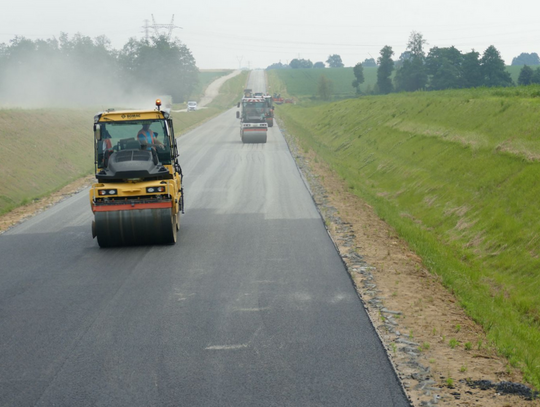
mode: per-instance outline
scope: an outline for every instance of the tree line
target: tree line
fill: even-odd
[[[377,82],[374,93],[386,94],[394,92],[425,90],[437,90],[479,87],[505,87],[514,85],[498,50],[492,45],[487,48],[482,55],[474,50],[468,53],[463,53],[454,47],[432,47],[426,55],[424,48],[426,42],[421,33],[412,32],[409,38],[406,50],[396,62],[392,58],[394,52],[389,45],[382,48],[378,59]],[[540,68],[533,69],[524,64],[518,80],[518,85],[526,85],[534,83],[540,83]],[[355,78],[352,84],[360,94],[359,85],[364,82],[363,69],[363,64],[359,63],[353,69]],[[534,54],[522,54],[512,62],[518,66],[522,60],[533,61],[538,59],[538,55]],[[395,70],[394,80],[390,79]]]
[[[319,61],[314,63],[309,59],[296,58],[291,60],[288,64],[284,64],[280,62],[269,65],[266,69],[268,70],[273,69],[292,69],[315,68],[325,68],[327,63],[329,68],[340,68],[344,67],[344,63],[342,61],[341,56],[337,54],[332,54],[334,55],[329,55],[325,62]]]
[[[41,98],[45,101],[52,99],[64,102],[77,102],[84,98],[87,104],[96,103],[106,103],[117,96],[135,97],[144,94],[172,95],[175,102],[181,102],[188,98],[198,81],[198,69],[190,50],[178,40],[171,40],[165,36],[139,40],[132,38],[119,50],[113,49],[107,37],[101,36],[94,39],[77,33],[71,38],[63,32],[58,38],[31,40],[24,37],[16,37],[7,44],[0,44],[0,99],[23,100]]]
[[[394,52],[391,46],[384,46],[377,61],[373,58],[367,59],[353,67],[354,80],[351,82],[357,94],[361,93],[360,86],[364,81],[364,67],[377,67],[377,81],[372,93],[381,94],[396,92],[423,90],[437,90],[479,87],[496,87],[515,86],[498,51],[493,45],[488,47],[482,55],[474,50],[467,53],[463,53],[453,46],[449,47],[432,47],[426,55],[425,48],[426,42],[421,33],[413,31],[409,38],[406,49],[397,60],[393,60]],[[522,66],[517,85],[540,84],[540,67],[534,69],[530,66],[540,65],[540,57],[535,53],[522,53],[513,59],[512,65]],[[266,69],[326,68],[325,64],[321,62],[313,63],[308,59],[293,59],[288,64],[276,63],[271,65]],[[340,55],[335,54],[329,56],[326,62],[330,68],[344,67]],[[318,86],[325,91],[319,91],[320,95],[328,93],[329,84],[322,82]]]

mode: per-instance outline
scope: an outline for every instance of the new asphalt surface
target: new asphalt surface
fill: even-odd
[[[0,236],[0,406],[335,406],[400,407],[409,405],[382,346],[295,165],[277,125],[270,129],[267,144],[242,144],[234,108],[179,139],[180,159],[185,175],[186,213],[181,219],[179,239],[175,246],[152,246],[100,249],[91,235],[92,216],[87,191],[76,194]],[[264,77],[261,70],[253,74],[251,86],[259,86]]]

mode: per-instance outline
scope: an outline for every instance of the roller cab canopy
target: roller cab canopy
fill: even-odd
[[[156,110],[148,110],[144,111],[105,111],[94,116],[94,128],[96,177],[102,181],[107,180],[112,181],[135,178],[146,178],[151,177],[164,178],[172,176],[172,167],[164,168],[162,166],[172,166],[178,156],[172,121],[167,112]]]
[[[169,117],[168,113],[163,111],[157,111],[109,111],[100,113],[94,117],[94,123],[105,123],[113,121],[115,122],[122,121],[150,120],[161,120],[168,119]]]

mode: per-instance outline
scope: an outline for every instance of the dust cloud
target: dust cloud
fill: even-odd
[[[138,84],[128,86],[116,67],[108,65],[102,61],[96,63],[90,56],[84,64],[61,56],[47,57],[32,55],[28,55],[0,65],[0,108],[26,108],[30,109],[58,107],[69,108],[95,108],[99,110],[126,108],[152,108],[159,93],[144,85]]]

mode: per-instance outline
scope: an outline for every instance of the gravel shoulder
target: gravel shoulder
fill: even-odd
[[[75,194],[88,187],[95,181],[95,175],[92,174],[67,185],[59,190],[41,199],[35,200],[28,204],[20,207],[18,207],[4,215],[0,215],[0,234],[43,211],[64,199]],[[90,202],[87,206],[90,212]]]

